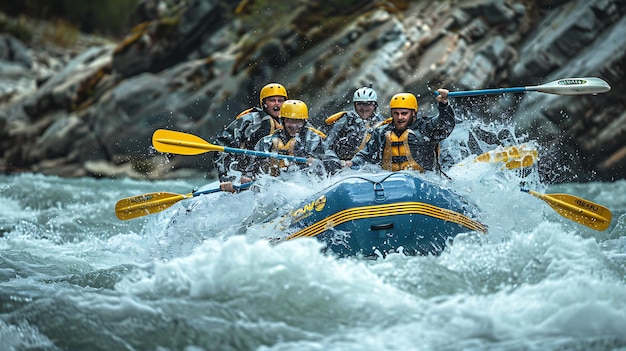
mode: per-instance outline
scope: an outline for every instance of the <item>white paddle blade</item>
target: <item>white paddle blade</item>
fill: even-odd
[[[527,87],[527,91],[536,91],[546,93],[561,95],[583,95],[604,93],[610,91],[611,87],[607,82],[599,78],[593,77],[586,77],[584,78],[566,78],[534,87]]]

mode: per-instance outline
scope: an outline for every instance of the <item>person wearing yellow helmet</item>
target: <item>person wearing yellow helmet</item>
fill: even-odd
[[[254,149],[258,151],[275,153],[305,158],[309,159],[308,165],[313,164],[316,159],[322,159],[324,156],[324,150],[321,137],[312,127],[308,125],[308,107],[302,100],[286,100],[282,105],[280,111],[280,116],[283,125],[283,129],[277,129],[272,135],[266,136],[259,140]],[[249,178],[256,178],[259,174],[268,173],[275,176],[289,169],[293,169],[292,165],[296,165],[295,169],[301,169],[302,164],[295,164],[284,160],[280,160],[269,158],[258,158],[248,166],[246,174]]]
[[[250,108],[239,114],[217,137],[215,142],[222,146],[252,150],[258,141],[265,136],[273,134],[277,130],[282,128],[282,123],[280,117],[280,108],[288,97],[284,86],[277,83],[269,83],[262,87],[259,94],[259,106]],[[237,178],[230,173],[242,172],[250,161],[250,157],[242,154],[221,153],[214,161],[220,182],[220,188],[224,191],[235,192],[232,182]],[[246,183],[252,180],[242,175],[239,182]]]
[[[374,128],[384,122],[385,118],[377,111],[378,105],[378,96],[371,84],[369,86],[361,87],[354,92],[352,100],[354,109],[336,113],[326,119],[326,124],[330,126],[327,137],[324,141],[327,155],[337,157],[338,159],[346,161],[351,159],[359,150],[363,148],[369,139]]]
[[[424,117],[418,118],[417,114],[418,106],[417,98],[412,93],[403,93],[395,94],[391,99],[389,105],[392,117],[392,123],[380,127],[375,130],[369,142],[349,161],[344,162],[346,166],[360,166],[367,162],[377,164],[386,170],[397,171],[411,169],[423,172],[427,170],[432,171],[440,171],[438,160],[438,146],[441,141],[449,136],[455,126],[454,113],[448,102],[448,89],[438,89],[439,94],[436,99],[439,115],[435,117]]]

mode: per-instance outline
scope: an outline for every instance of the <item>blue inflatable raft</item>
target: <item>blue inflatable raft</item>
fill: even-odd
[[[305,201],[288,215],[287,240],[305,237],[314,237],[326,244],[326,249],[340,256],[384,256],[390,253],[400,251],[408,255],[440,254],[452,238],[459,234],[475,231],[486,233],[486,226],[473,219],[479,215],[479,211],[457,194],[436,184],[423,179],[417,174],[400,172],[372,174],[347,177]]]

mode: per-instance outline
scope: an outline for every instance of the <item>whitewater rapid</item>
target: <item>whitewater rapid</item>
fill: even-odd
[[[406,256],[400,253],[377,259],[339,258],[322,252],[322,244],[310,237],[273,244],[268,240],[280,235],[279,217],[300,204],[302,199],[328,187],[337,179],[300,174],[258,180],[255,189],[234,194],[220,192],[178,202],[167,210],[126,221],[115,218],[115,202],[126,197],[161,191],[184,194],[217,186],[211,179],[144,181],[124,179],[65,179],[35,174],[0,175],[0,350],[446,350],[623,350],[626,346],[626,182],[542,185],[536,171],[505,170],[499,165],[470,162],[447,170],[450,179],[425,175],[442,186],[455,190],[481,209],[480,221],[489,227],[488,235],[471,232],[460,236],[439,256]],[[614,217],[609,228],[600,233],[561,216],[541,200],[519,190],[523,186],[545,193],[568,193],[609,207]]]

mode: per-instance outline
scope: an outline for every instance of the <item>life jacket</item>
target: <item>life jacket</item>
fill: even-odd
[[[259,124],[252,123],[254,124],[248,126],[249,131],[247,131],[247,138],[243,138],[242,137],[240,148],[244,149],[253,148],[255,143],[248,146],[247,144],[248,140],[254,132],[259,129],[266,119],[269,123],[269,129],[267,134],[259,136],[259,139],[267,135],[273,135],[276,130],[283,128],[281,124],[275,120],[271,115],[265,115],[261,120]],[[243,115],[239,114],[241,115],[236,118],[239,118]]]
[[[321,131],[311,126],[307,126],[307,130],[308,129],[313,132],[319,135],[322,139],[326,139],[327,137],[327,135]]]
[[[371,133],[370,131],[384,125],[386,125],[392,122],[392,118],[391,117],[377,123],[373,128],[369,128],[369,125],[366,134],[361,143],[357,149],[355,154],[357,153],[364,148],[367,143],[371,138]]]
[[[375,128],[392,123],[393,119],[394,118],[390,117],[380,122],[375,125]]]
[[[254,107],[247,109],[238,114],[235,119],[241,118],[243,116],[256,110],[255,109]]]
[[[370,126],[368,121],[366,121],[366,126],[365,131],[358,146],[351,155],[348,159],[353,157],[357,153],[363,149],[367,143],[371,138],[371,131],[376,128],[390,123],[392,122],[392,118],[388,118],[375,124],[374,126]],[[328,125],[332,125],[340,119],[349,113],[346,111],[342,111],[334,114],[327,118],[324,122]]]
[[[273,117],[269,116],[267,116],[270,120],[270,131],[268,135],[272,135],[278,129],[282,129],[283,127],[281,124],[276,121]]]
[[[334,114],[328,117],[325,121],[326,124],[330,126],[336,122],[348,113],[347,111],[342,111]],[[386,119],[377,123],[374,127],[374,128],[391,123],[392,122],[392,118],[390,117]]]
[[[271,119],[271,124],[270,128],[271,132],[267,135],[272,135],[276,128],[282,128],[282,126],[276,122],[274,118],[266,112],[257,107],[253,107],[245,110],[241,112],[237,115],[235,119],[239,119],[246,115],[254,113],[256,113],[259,117],[262,113],[266,115],[262,118],[264,119],[270,117]],[[252,118],[256,118],[256,115],[255,117]]]
[[[347,111],[340,111],[342,112],[338,112],[332,115],[325,120],[325,122],[327,125],[331,125],[341,118],[346,114],[347,114]]]
[[[272,135],[275,131],[277,129],[282,129],[282,125],[278,124],[275,119],[269,115],[268,115],[263,118],[271,117],[270,124],[270,130],[268,134],[266,135]],[[239,114],[237,115],[235,119],[238,119],[247,114],[261,111],[257,108],[253,107],[243,111]],[[311,126],[307,126],[308,129],[314,132],[319,135],[322,139],[326,139],[327,135],[321,131]],[[244,148],[244,146],[242,143],[242,148]]]
[[[272,141],[272,151],[282,155],[294,156],[294,149],[296,142],[297,138],[295,137],[290,138],[285,144],[281,138],[276,137]],[[281,169],[286,169],[287,165],[284,159],[271,159],[269,163],[269,168],[268,173],[272,176],[278,176]]]
[[[382,168],[391,171],[399,171],[409,169],[418,170],[416,171],[424,172],[423,167],[416,162],[411,153],[408,143],[408,136],[413,131],[407,128],[399,137],[391,130],[386,132],[385,136],[386,140],[385,146],[383,151],[382,164]]]

